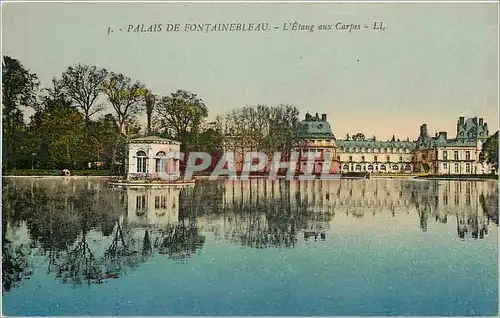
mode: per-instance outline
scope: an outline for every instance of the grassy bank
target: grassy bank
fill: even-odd
[[[8,170],[2,171],[2,176],[64,176],[62,170],[37,169],[32,170],[30,169],[14,169],[12,170]],[[110,170],[70,170],[71,176],[111,176],[112,174]]]

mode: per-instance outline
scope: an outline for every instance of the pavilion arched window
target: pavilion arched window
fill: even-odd
[[[162,172],[166,172],[166,153],[162,151],[161,151],[156,154],[156,160],[155,158],[156,166],[156,172],[158,173]]]
[[[146,153],[143,151],[139,151],[136,153],[137,163],[137,172],[140,173],[147,173],[147,160]]]

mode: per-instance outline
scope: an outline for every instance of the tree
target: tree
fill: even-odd
[[[81,168],[88,157],[84,147],[87,143],[85,139],[85,123],[83,115],[73,106],[71,101],[57,86],[52,89],[48,90],[49,94],[43,100],[43,109],[39,110],[32,118],[29,128],[30,144],[39,162],[44,166],[51,169],[76,168]]]
[[[105,107],[101,104],[96,104],[101,91],[102,85],[107,77],[108,71],[104,69],[100,69],[93,65],[89,65],[77,64],[77,65],[68,67],[63,73],[61,79],[56,82],[63,90],[65,94],[69,97],[76,107],[80,109],[83,112],[86,123],[89,123],[90,117],[100,111]]]
[[[499,144],[498,136],[498,132],[499,134],[498,130],[496,133],[492,135],[484,142],[480,156],[480,158],[488,163],[493,165],[498,168],[498,160],[499,162],[498,155],[498,142]]]
[[[127,127],[129,127],[132,119],[140,113],[142,109],[142,102],[146,93],[146,90],[144,86],[138,82],[133,83],[131,79],[122,74],[111,72],[105,81],[102,87],[103,90],[116,113],[116,119],[120,133],[114,140],[114,146],[112,150],[112,168],[114,173],[117,173],[115,165],[120,148],[123,148],[125,142],[123,134],[127,134]],[[123,155],[123,150],[119,152]],[[123,160],[125,157],[126,156],[121,156]],[[124,163],[122,159],[122,167]]]
[[[275,140],[274,147],[269,147],[269,150],[277,151],[281,151],[288,154],[296,147],[300,144],[299,129],[299,111],[294,105],[278,105],[270,108],[269,113],[270,114],[269,133],[268,137],[275,136]]]
[[[194,93],[183,90],[178,90],[169,96],[165,96],[160,99],[157,106],[157,112],[162,123],[163,129],[170,130],[174,138],[180,141],[184,141],[188,136],[188,134],[196,134],[204,118],[208,116],[208,110],[203,100],[199,98]]]
[[[25,148],[26,128],[21,107],[32,107],[36,110],[38,108],[37,93],[40,84],[37,77],[34,73],[30,73],[19,61],[8,56],[4,56],[4,67],[2,71],[2,118],[3,128],[2,132],[3,136],[2,150],[3,164],[3,168],[15,168],[22,165],[28,152]]]
[[[96,161],[104,161],[109,166],[112,162],[112,157],[111,155],[115,146],[115,140],[117,140],[120,133],[118,125],[112,114],[107,114],[101,117],[95,122],[91,122],[89,130],[90,131],[88,143],[91,153],[93,154]]]
[[[352,140],[358,140],[362,141],[365,140],[365,135],[362,133],[356,133],[356,134],[352,136]]]
[[[224,148],[239,152],[252,151],[265,151],[269,152],[278,151],[289,153],[293,148],[297,146],[300,140],[299,135],[299,124],[298,111],[294,105],[280,105],[276,106],[258,105],[256,106],[246,106],[232,111],[223,117],[219,116],[217,119],[218,130],[222,133]]]
[[[212,153],[214,151],[222,150],[222,145],[223,137],[221,132],[217,128],[212,126],[208,126],[203,129],[199,134],[197,147],[197,151],[203,151],[208,153]]]
[[[130,118],[139,114],[142,110],[141,103],[146,93],[145,86],[138,82],[133,83],[131,79],[122,74],[111,72],[103,83],[102,90],[103,90],[116,113],[116,117],[120,132],[125,133],[125,125]]]
[[[146,113],[147,124],[146,129],[146,135],[149,135],[148,136],[152,134],[152,128],[153,116],[155,111],[157,98],[153,93],[148,90],[147,90],[144,95],[144,106]]]

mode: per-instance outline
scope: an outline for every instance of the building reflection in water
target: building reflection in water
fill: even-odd
[[[347,228],[364,224],[367,230],[376,231],[375,223],[381,221],[390,226],[386,219],[413,220],[416,215],[421,231],[429,231],[429,221],[441,224],[456,222],[457,236],[461,239],[483,239],[492,223],[498,225],[498,190],[496,182],[393,180],[389,179],[324,181],[318,180],[296,181],[256,179],[225,181],[201,181],[191,188],[169,188],[157,189],[135,188],[118,189],[108,187],[102,182],[85,179],[67,180],[4,179],[2,221],[3,262],[4,291],[8,291],[30,274],[28,254],[37,248],[48,258],[49,270],[65,282],[82,283],[99,283],[106,279],[119,277],[127,268],[136,267],[154,254],[164,255],[175,260],[187,260],[201,249],[209,232],[218,239],[253,248],[294,247],[300,241],[317,241],[328,240],[329,233],[343,226]]]
[[[156,227],[164,225],[177,223],[179,216],[179,198],[181,190],[179,187],[161,188],[130,188],[126,188],[127,198],[127,219],[129,224],[137,227],[146,226],[151,226]]]

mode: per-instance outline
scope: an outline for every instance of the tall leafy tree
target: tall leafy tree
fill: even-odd
[[[46,168],[55,169],[72,168],[82,168],[86,159],[81,155],[84,151],[83,147],[87,144],[85,138],[85,122],[84,117],[73,105],[71,101],[57,86],[49,90],[49,95],[43,98],[43,110],[38,111],[33,117],[32,121],[29,127],[32,147],[36,149],[35,153],[39,162]]]
[[[495,165],[498,169],[499,156],[498,158],[499,152],[498,154],[499,148],[498,150],[499,143],[498,136],[499,132],[497,130],[497,132],[489,137],[484,143],[482,147],[482,150],[480,155],[482,159],[489,163]]]
[[[151,135],[152,133],[153,118],[156,106],[157,100],[157,96],[154,95],[151,91],[147,90],[146,91],[144,95],[144,110],[145,108],[147,122],[146,127],[146,135]]]
[[[171,133],[173,137],[181,141],[188,139],[190,134],[196,134],[204,118],[208,117],[208,110],[203,100],[199,98],[196,94],[183,90],[177,90],[177,91],[168,96],[162,97],[159,101],[157,107],[157,112],[162,123],[163,128]]]
[[[98,103],[98,100],[102,86],[107,76],[108,72],[106,69],[101,69],[94,65],[77,64],[77,65],[68,67],[62,74],[61,79],[57,80],[57,83],[68,97],[74,104],[74,105],[82,111],[86,122],[89,123],[91,116],[104,109],[104,105]]]
[[[2,146],[3,168],[16,168],[21,166],[26,159],[26,153],[30,151],[25,148],[26,128],[21,107],[32,107],[36,110],[38,106],[37,95],[39,85],[39,81],[36,75],[27,69],[17,60],[8,56],[3,57],[4,66],[2,70],[2,101],[3,141]]]
[[[118,172],[115,165],[119,156],[120,158],[121,166],[124,167],[125,154],[123,150],[125,143],[125,138],[128,129],[134,117],[138,115],[142,110],[142,102],[147,91],[146,90],[145,86],[138,82],[134,82],[128,77],[122,74],[111,72],[108,76],[103,85],[102,88],[113,108],[115,112],[117,122],[120,133],[114,140],[114,146],[112,150],[112,167],[114,172]]]
[[[113,115],[109,113],[103,116],[96,121],[91,123],[91,129],[90,140],[89,144],[92,145],[92,152],[96,161],[101,161],[105,162],[109,166],[112,162],[112,158],[111,156],[113,149],[115,146],[114,142],[120,134],[119,128]]]
[[[126,124],[129,119],[139,114],[142,110],[142,105],[141,103],[146,93],[146,88],[140,82],[132,82],[132,80],[124,75],[111,72],[105,81],[102,87],[103,92],[105,93],[115,112],[118,125],[121,132],[125,133]]]
[[[244,152],[249,150],[262,151],[279,151],[288,153],[299,144],[299,113],[295,106],[291,105],[280,105],[276,106],[258,105],[256,106],[246,106],[232,111],[224,116],[219,116],[217,120],[217,124],[223,137],[223,143],[227,149]]]

